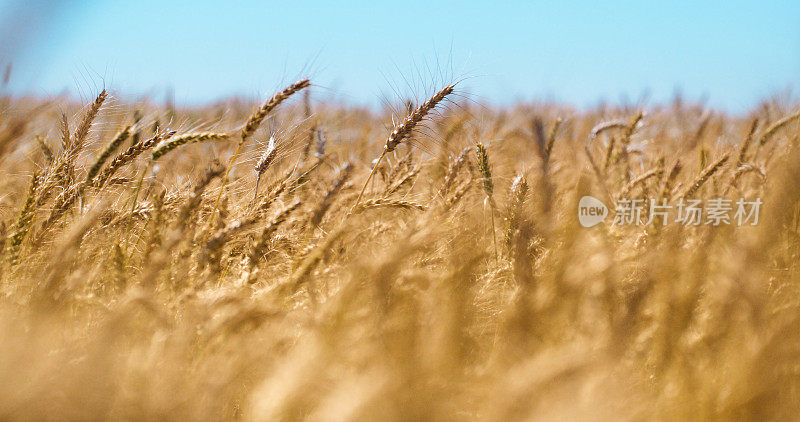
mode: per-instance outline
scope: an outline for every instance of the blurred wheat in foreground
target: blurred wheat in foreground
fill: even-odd
[[[144,102],[125,103],[103,90],[87,105],[63,99],[0,98],[0,232],[3,244],[0,295],[0,418],[4,420],[459,420],[623,420],[796,419],[800,413],[800,159],[797,105],[769,100],[747,115],[735,116],[681,103],[643,109],[602,107],[585,113],[555,105],[524,105],[498,110],[461,101],[454,85],[392,111],[377,112],[315,101],[305,78],[258,104],[233,101],[203,108],[183,109]],[[587,194],[610,204],[623,197],[656,199],[763,198],[762,216],[757,226],[668,224],[580,227],[576,205]]]

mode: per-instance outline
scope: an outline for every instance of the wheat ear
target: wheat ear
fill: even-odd
[[[290,214],[300,207],[302,201],[296,200],[283,209],[264,227],[258,239],[253,245],[248,255],[247,264],[247,283],[254,283],[253,272],[254,268],[257,266],[260,256],[262,256],[267,245],[273,234],[282,223],[287,220]]]
[[[561,118],[557,118],[554,123],[549,134],[547,142],[545,148],[544,155],[545,163],[549,163],[555,141],[556,139],[557,133],[562,123],[563,122]]]
[[[99,172],[103,165],[108,159],[130,135],[131,128],[130,124],[120,131],[96,159],[94,163],[90,168],[85,178],[85,183],[90,184],[94,178]]]
[[[399,190],[404,186],[408,184],[412,183],[415,178],[420,171],[422,169],[418,166],[405,174],[397,181],[391,185],[386,189],[385,196],[391,195]]]
[[[355,202],[354,209],[357,207],[369,183],[381,162],[386,155],[394,150],[434,108],[453,92],[456,84],[452,84],[442,89],[417,108],[398,126],[392,131],[387,140],[383,150],[373,166]]]
[[[126,150],[115,157],[103,170],[93,183],[94,187],[101,187],[123,166],[129,163],[144,152],[155,146],[164,139],[173,136],[176,132],[172,131],[170,132],[156,135],[142,142],[132,145]]]
[[[724,191],[723,196],[729,192],[731,187],[735,187],[739,179],[746,174],[750,173],[754,173],[758,175],[762,182],[765,182],[767,177],[766,172],[763,168],[754,164],[743,164],[736,169],[730,183],[726,187]]]
[[[275,94],[269,99],[257,110],[252,114],[242,129],[240,135],[240,139],[232,156],[230,157],[226,171],[222,179],[222,185],[216,198],[214,204],[214,209],[219,209],[221,199],[226,190],[230,173],[238,158],[242,147],[246,141],[258,128],[266,117],[279,105],[284,101],[296,93],[310,86],[310,79],[304,78],[290,85],[283,90]],[[210,218],[208,224],[213,224],[214,218]]]
[[[340,227],[329,233],[326,238],[307,255],[305,257],[291,275],[288,281],[281,284],[279,288],[282,292],[287,290],[292,293],[296,292],[311,273],[316,265],[323,257],[327,251],[331,248],[333,244],[344,232],[344,227]],[[310,290],[313,299],[314,292]]]
[[[800,110],[779,120],[770,126],[760,137],[759,144],[762,146],[779,130],[790,123],[796,119],[800,118]]]
[[[178,147],[186,144],[217,140],[229,139],[230,134],[226,133],[208,132],[200,132],[198,133],[190,133],[166,139],[160,142],[155,148],[152,153],[151,159],[155,161],[162,157],[171,151]]]
[[[528,191],[528,185],[523,175],[521,174],[514,178],[509,193],[509,201],[507,215],[507,227],[505,243],[507,248],[510,248],[517,231],[519,230],[519,224],[521,217],[522,208]]]
[[[674,183],[682,169],[682,165],[680,161],[676,160],[671,169],[665,176],[659,190],[658,196],[659,200],[666,198],[669,199],[670,194],[671,195]]]
[[[628,127],[629,122],[618,120],[602,122],[592,128],[590,132],[590,141],[595,140],[599,135],[608,130],[618,129],[622,129]]]
[[[260,180],[263,174],[274,160],[278,152],[274,136],[271,136],[269,140],[268,147],[262,155],[256,164],[255,169],[257,173],[257,179],[254,191],[254,197],[253,202],[257,198],[259,183],[260,185]]]
[[[356,211],[356,212],[369,209],[378,208],[388,208],[411,209],[422,211],[426,211],[428,207],[422,204],[410,201],[384,198],[379,198],[377,199],[369,199],[360,204]]]
[[[26,201],[21,211],[8,245],[8,254],[11,265],[17,264],[19,250],[22,242],[30,229],[34,214],[35,194],[41,179],[40,175],[35,172],[32,177]]]
[[[730,152],[726,152],[723,156],[700,172],[700,173],[693,182],[680,196],[680,198],[685,198],[690,196],[697,192],[708,179],[726,163],[730,156]]]
[[[54,160],[54,155],[51,148],[47,144],[46,140],[40,136],[35,136],[35,140],[38,146],[44,155],[47,165],[51,164]]]
[[[663,173],[663,169],[659,168],[653,168],[627,183],[620,191],[617,196],[617,198],[624,198],[632,189],[638,185],[643,183],[649,179],[653,177],[660,177]]]
[[[69,126],[68,118],[66,114],[62,112],[59,122],[59,127],[61,134],[61,148],[64,152],[68,150],[70,146],[71,140],[71,136]]]
[[[282,90],[274,95],[263,104],[247,121],[241,132],[241,139],[240,144],[246,141],[258,128],[269,113],[284,101],[299,91],[311,85],[309,79],[301,79]]]
[[[68,142],[69,146],[68,151],[68,155],[73,159],[82,149],[86,138],[94,120],[99,112],[100,108],[107,97],[107,92],[104,88],[87,110],[87,111],[72,137]]]
[[[757,118],[754,118],[750,126],[747,134],[740,147],[737,155],[736,166],[739,167],[745,162],[747,153],[750,146],[752,142],[759,122]]]
[[[310,85],[309,79],[302,79],[285,88],[285,89],[275,94],[269,99],[257,110],[252,114],[244,126],[240,134],[240,140],[234,152],[229,161],[226,172],[223,178],[223,185],[215,202],[215,208],[217,208],[223,193],[226,187],[230,172],[239,156],[242,146],[251,135],[256,131],[268,114],[284,101],[296,93]]]
[[[495,226],[495,204],[493,199],[494,187],[488,153],[483,144],[479,142],[476,146],[476,152],[479,172],[481,175],[483,189],[486,195],[486,199],[490,207],[491,215],[492,238],[494,246],[495,256],[495,260],[497,260],[498,253]]]
[[[133,215],[145,176],[151,164],[179,146],[186,144],[213,140],[228,139],[231,135],[227,133],[203,132],[186,134],[166,139],[160,142],[155,148],[148,163],[140,176],[131,201],[131,215]],[[129,235],[132,227],[132,217],[129,222],[128,231]]]
[[[342,188],[349,177],[353,166],[348,162],[339,170],[337,178],[320,203],[313,212],[310,220],[312,227],[318,226],[325,214],[332,204],[336,196]]]
[[[468,162],[468,157],[472,147],[465,147],[456,159],[448,165],[448,169],[445,175],[443,183],[438,193],[438,196],[445,198],[457,177],[460,169],[463,166]]]

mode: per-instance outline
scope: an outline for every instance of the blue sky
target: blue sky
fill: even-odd
[[[281,1],[82,1],[48,2],[40,0],[0,0],[0,63],[14,62],[11,90],[49,96],[66,90],[85,97],[103,84],[123,93],[161,98],[170,87],[177,103],[196,104],[236,95],[259,99],[307,70],[318,87],[317,94],[361,104],[377,104],[382,97],[395,99],[394,85],[401,95],[425,90],[431,79],[468,77],[463,86],[479,101],[504,104],[519,100],[557,100],[580,106],[637,99],[648,91],[653,102],[668,100],[678,88],[688,100],[707,97],[709,104],[735,112],[745,110],[766,96],[800,88],[800,1],[673,1],[669,2],[577,1],[404,1],[381,2]]]

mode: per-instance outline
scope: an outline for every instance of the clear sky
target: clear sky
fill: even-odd
[[[800,1],[504,1],[389,1],[385,2],[309,1],[84,1],[0,0],[0,65],[14,60],[11,90],[49,96],[66,90],[84,96],[103,84],[123,93],[161,98],[170,86],[178,103],[197,104],[235,94],[257,99],[308,70],[320,93],[360,104],[376,104],[383,96],[393,98],[392,84],[405,96],[409,85],[421,92],[431,77],[469,77],[464,86],[480,101],[503,104],[518,100],[557,100],[588,107],[604,99],[611,102],[634,101],[648,92],[653,101],[666,101],[679,89],[688,100],[707,97],[709,104],[736,112],[748,109],[764,96],[800,89]]]

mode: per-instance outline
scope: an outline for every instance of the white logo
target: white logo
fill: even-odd
[[[580,200],[578,206],[578,220],[583,227],[592,227],[604,221],[608,214],[608,209],[604,203],[597,199],[591,196],[583,196]]]

